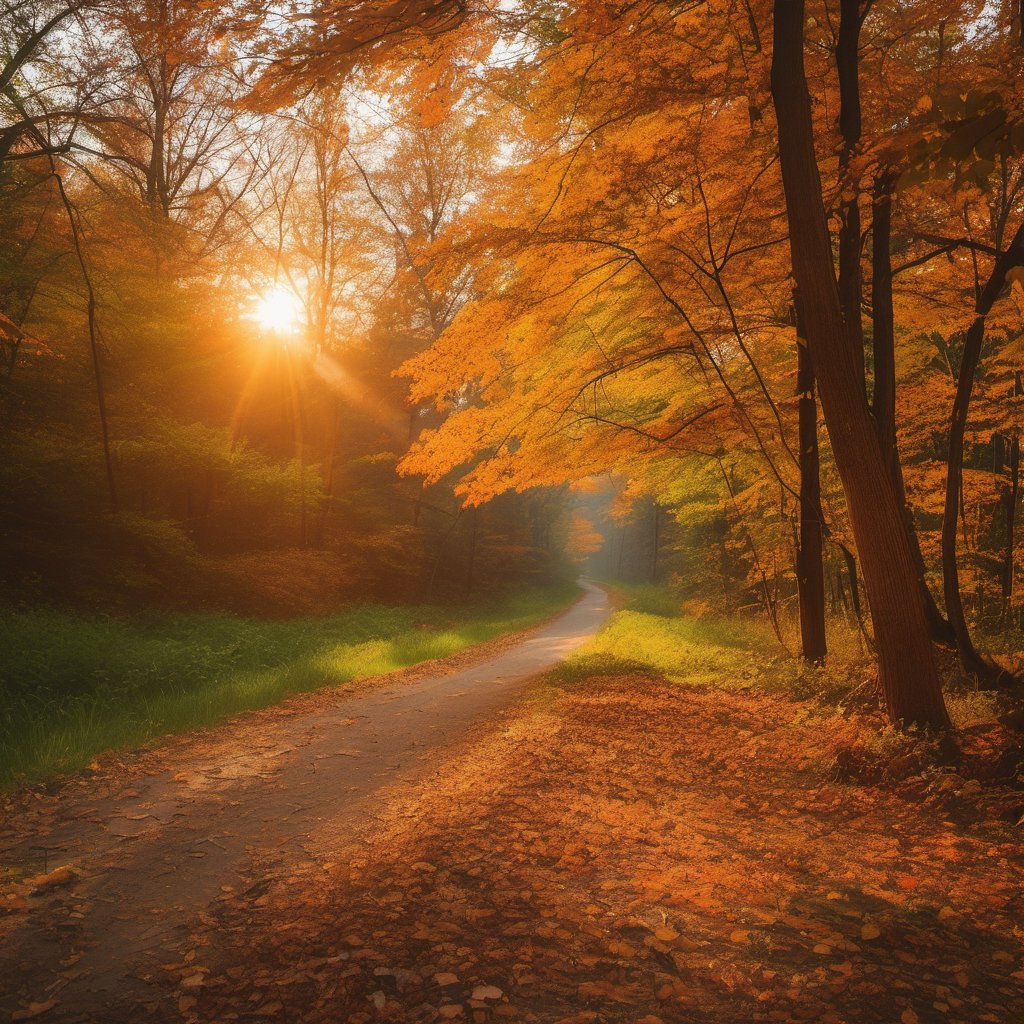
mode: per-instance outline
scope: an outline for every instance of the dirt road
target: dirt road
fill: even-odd
[[[307,864],[343,833],[364,827],[381,810],[378,792],[420,779],[475,724],[503,709],[530,677],[552,666],[593,634],[610,612],[606,594],[587,584],[584,596],[569,611],[497,656],[458,671],[387,684],[356,694],[319,695],[316,702],[249,715],[216,731],[178,738],[118,769],[73,782],[55,794],[23,798],[0,827],[0,863],[36,873],[68,863],[76,868],[0,920],[0,1015],[36,1013],[40,1020],[85,1021],[143,1019],[162,995],[151,986],[156,966],[179,955],[179,947],[213,904],[243,889],[257,901],[261,886]]]

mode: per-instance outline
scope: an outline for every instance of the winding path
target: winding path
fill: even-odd
[[[29,912],[9,916],[0,934],[0,1016],[35,1003],[56,1002],[39,1019],[68,1021],[133,1020],[156,994],[148,980],[155,965],[175,957],[196,919],[220,897],[245,891],[255,901],[267,880],[311,859],[330,837],[365,827],[380,808],[379,789],[414,781],[444,757],[444,750],[508,703],[530,677],[547,670],[592,636],[610,612],[606,593],[586,583],[584,596],[568,611],[498,655],[458,671],[380,685],[359,693],[333,695],[314,709],[283,709],[246,716],[210,733],[182,737],[143,758],[125,777],[112,773],[67,789],[36,819],[0,823],[0,863],[40,871],[44,855],[50,864],[73,863],[81,872],[75,883],[33,896]]]

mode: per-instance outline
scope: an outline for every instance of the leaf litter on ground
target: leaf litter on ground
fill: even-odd
[[[840,781],[835,753],[859,739],[864,721],[806,715],[792,702],[772,696],[678,687],[642,676],[587,679],[519,706],[468,745],[454,750],[417,786],[380,794],[380,816],[361,836],[323,840],[321,863],[289,868],[256,907],[228,894],[192,939],[209,971],[186,1020],[209,1021],[254,1005],[269,1019],[368,1024],[372,1021],[697,1021],[948,1022],[1011,1024],[1024,1014],[1021,899],[1024,864],[1017,829],[992,817],[957,815],[890,785]]]

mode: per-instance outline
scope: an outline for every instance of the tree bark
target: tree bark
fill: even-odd
[[[846,196],[839,204],[840,227],[838,241],[838,288],[847,341],[853,358],[859,366],[864,387],[864,337],[861,316],[861,299],[863,287],[861,267],[861,220],[859,200],[859,185],[850,179],[850,161],[861,140],[862,124],[859,76],[859,44],[861,23],[860,0],[840,0],[840,20],[836,50],[836,59],[840,99],[839,126],[842,142],[839,157],[843,191]]]
[[[317,527],[315,543],[316,548],[322,548],[325,542],[327,522],[333,500],[337,460],[337,451],[341,428],[341,398],[334,394],[331,398],[331,425],[326,456],[326,469],[324,487],[324,500],[321,510]]]
[[[926,568],[906,490],[898,444],[896,425],[896,383],[891,251],[892,190],[895,184],[895,176],[887,170],[875,177],[873,188],[872,221],[872,334],[874,375],[872,409],[883,456],[887,464],[901,509],[932,640],[949,645],[955,644],[955,635],[949,622],[941,612],[926,581]]]
[[[846,567],[850,593],[850,602],[859,630],[870,648],[870,640],[864,625],[864,615],[861,600],[856,557],[850,549],[844,544],[838,544],[839,548]],[[839,575],[840,584],[843,576]],[[844,596],[844,607],[846,602]]]
[[[660,506],[653,504],[653,548],[650,581],[652,585],[657,583],[658,577],[658,569],[660,542]]]
[[[872,218],[872,275],[871,290],[872,312],[873,378],[872,410],[883,456],[893,469],[898,465],[896,422],[896,387],[891,250],[892,189],[896,180],[890,173],[884,172],[875,178],[873,189]]]
[[[942,729],[950,727],[901,513],[885,464],[863,388],[863,375],[849,346],[840,302],[814,144],[810,102],[804,67],[804,0],[774,0],[773,49],[771,86],[778,127],[779,155],[786,202],[794,277],[802,299],[809,349],[818,378],[823,412],[846,496],[872,613],[881,680],[888,716],[893,723],[926,725]]]
[[[800,487],[799,504],[800,525],[796,561],[802,655],[805,660],[814,663],[823,662],[827,654],[824,577],[822,557],[824,532],[821,516],[820,463],[817,428],[817,407],[813,366],[805,337],[799,296],[794,292],[794,318],[797,335],[798,363],[797,380]]]
[[[1019,499],[1020,478],[1020,435],[1016,433],[1008,440],[1008,466],[1010,482],[1006,497],[1005,534],[1005,548],[1002,584],[1002,616],[1004,628],[1009,629],[1014,575],[1014,555],[1016,512]],[[1018,370],[1015,374],[1013,394],[1015,398],[1022,394],[1022,372]]]
[[[974,645],[966,619],[960,587],[957,557],[956,529],[962,491],[964,438],[974,383],[984,341],[986,318],[1005,284],[1010,269],[1024,265],[1024,223],[1018,229],[1009,247],[997,257],[989,278],[976,299],[975,318],[966,334],[950,421],[946,485],[941,539],[944,593],[947,614],[955,635],[959,661],[965,672],[988,679],[999,673],[981,657]]]
[[[470,546],[465,583],[465,595],[467,599],[472,595],[475,583],[475,579],[477,544],[478,522],[480,511],[479,506],[474,506],[471,515],[472,516]]]

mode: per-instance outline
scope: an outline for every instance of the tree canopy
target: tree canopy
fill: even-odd
[[[902,0],[508,3],[429,0],[264,4],[53,0],[5,3],[0,93],[0,289],[5,527],[15,539],[2,577],[22,599],[199,593],[209,600],[322,600],[365,594],[464,596],[578,568],[668,582],[694,607],[766,615],[783,646],[821,662],[834,621],[875,650],[891,720],[946,727],[934,645],[955,651],[965,672],[990,680],[1006,672],[1024,604],[1019,530],[1024,212],[1021,6],[1014,2]],[[275,552],[277,585],[266,582],[267,552]]]

